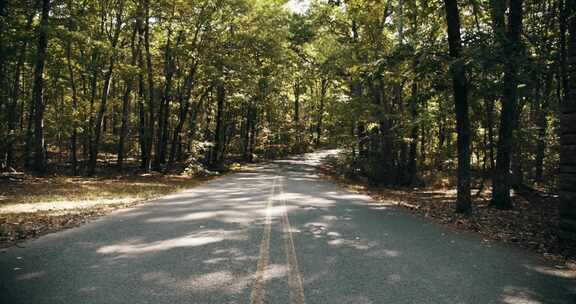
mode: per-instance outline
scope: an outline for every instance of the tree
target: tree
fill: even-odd
[[[508,27],[505,31],[504,13],[505,5],[503,0],[493,0],[493,9],[494,29],[497,43],[501,49],[501,55],[504,62],[504,76],[502,82],[503,86],[502,99],[502,109],[500,119],[500,125],[497,149],[496,166],[493,179],[491,204],[495,207],[501,209],[508,209],[512,208],[512,202],[510,196],[511,179],[510,176],[510,166],[512,151],[514,143],[514,127],[516,123],[518,91],[518,73],[521,55],[521,44],[522,20],[523,16],[522,9],[522,0],[510,0],[509,4]]]
[[[470,135],[469,110],[467,92],[467,82],[465,66],[461,58],[462,50],[462,46],[460,34],[460,20],[457,0],[445,0],[445,4],[448,32],[448,38],[450,50],[450,55],[453,60],[451,67],[454,95],[457,126],[458,141],[457,145],[458,149],[458,173],[457,202],[456,211],[462,213],[469,213],[471,209],[470,180]]]
[[[560,237],[568,243],[576,243],[576,18],[574,17],[576,13],[576,0],[566,0],[564,8],[568,17],[568,27],[569,35],[567,41],[567,85],[564,99],[561,106],[561,131],[560,174],[560,201],[561,205],[560,210],[561,217],[560,228]]]
[[[37,173],[44,173],[47,168],[47,157],[45,148],[44,129],[44,113],[45,109],[44,96],[44,70],[48,43],[50,0],[42,0],[41,5],[41,19],[37,31],[37,47],[34,74],[33,94],[34,118],[34,130],[33,139],[34,155],[32,167]]]
[[[104,78],[104,83],[102,89],[100,108],[99,109],[94,127],[94,138],[90,145],[90,155],[87,172],[88,175],[92,175],[95,173],[100,145],[101,136],[103,123],[104,123],[104,116],[107,110],[109,96],[112,78],[116,64],[117,57],[115,53],[124,21],[123,22],[124,8],[124,2],[123,0],[116,3],[115,12],[113,19],[113,27],[109,29],[111,34],[109,38],[110,48],[111,53],[109,57],[107,69]],[[102,11],[103,19],[106,13],[107,12]]]
[[[48,154],[56,172],[98,174],[111,169],[110,156],[117,156],[116,166],[125,174],[182,169],[191,163],[224,171],[228,162],[278,157],[324,145],[343,147],[348,155],[348,174],[381,185],[419,186],[428,181],[447,181],[452,174],[458,177],[457,212],[471,211],[470,188],[479,181],[481,191],[489,176],[493,176],[495,207],[510,208],[510,187],[559,190],[572,196],[566,183],[571,177],[570,105],[560,116],[559,100],[570,100],[571,73],[566,51],[573,2],[556,0],[496,0],[466,3],[457,1],[379,0],[312,1],[308,12],[292,13],[275,0],[126,1],[120,0],[53,1],[0,1],[0,169],[24,170],[37,162],[44,171]],[[560,153],[562,157],[562,188],[556,185]],[[563,130],[561,144],[555,128],[561,118]],[[571,215],[565,215],[562,226],[570,225]],[[516,179],[512,185],[509,170]]]

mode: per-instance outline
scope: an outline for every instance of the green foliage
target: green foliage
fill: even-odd
[[[408,162],[410,144],[416,144],[418,170],[450,170],[454,168],[455,146],[455,120],[449,69],[453,63],[448,55],[443,1],[395,0],[312,1],[306,14],[289,12],[280,0],[173,0],[149,1],[149,59],[144,40],[144,1],[118,0],[95,1],[55,0],[50,14],[48,54],[44,76],[45,134],[51,162],[55,164],[71,160],[70,141],[76,132],[80,162],[88,154],[96,117],[102,100],[104,77],[114,61],[108,103],[104,110],[102,151],[108,161],[114,155],[121,137],[126,137],[125,150],[128,158],[139,160],[147,140],[156,146],[162,140],[158,134],[147,134],[149,127],[166,128],[165,150],[177,149],[177,159],[208,163],[214,152],[218,120],[222,126],[225,159],[271,157],[307,150],[316,143],[342,146],[354,150],[359,170],[376,179],[382,174],[393,176],[392,182],[403,182]],[[520,70],[521,113],[518,118],[522,151],[519,155],[525,163],[525,176],[532,177],[538,144],[545,143],[545,173],[552,175],[558,161],[557,108],[562,93],[559,36],[559,8],[553,2],[525,1],[525,22],[521,55],[514,59]],[[30,1],[7,1],[6,14],[1,16],[1,56],[4,79],[0,84],[0,144],[4,161],[9,150],[17,156],[10,166],[24,166],[29,135],[33,67],[39,18],[38,8]],[[468,71],[472,126],[473,168],[488,170],[497,137],[505,50],[495,47],[489,1],[468,1],[461,4],[461,22],[464,50],[461,61]],[[217,88],[220,84],[224,87],[225,99],[218,118]],[[125,95],[128,99],[126,135],[121,134]],[[166,101],[167,123],[163,127],[160,107]],[[121,21],[117,46],[113,45],[115,25]],[[15,118],[7,114],[14,99],[16,106]],[[534,135],[545,125],[545,138]],[[16,82],[19,88],[15,99],[11,96]],[[72,82],[76,91],[76,106],[73,96]],[[20,62],[20,77],[14,79]],[[544,119],[533,113],[544,113]]]

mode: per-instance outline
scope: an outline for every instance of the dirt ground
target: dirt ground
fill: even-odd
[[[210,178],[169,175],[142,174],[144,175],[116,176],[91,178],[83,177],[52,176],[46,177],[21,176],[17,179],[4,180],[0,181],[0,247],[15,245],[24,240],[67,228],[77,226],[97,217],[118,209],[127,208],[154,198],[159,197],[194,186]]]
[[[560,243],[556,235],[559,219],[557,198],[552,195],[532,195],[528,198],[520,195],[513,195],[514,209],[510,210],[499,210],[488,206],[491,194],[488,189],[477,195],[479,189],[473,189],[473,212],[469,217],[455,213],[456,190],[454,186],[444,185],[418,188],[408,187],[375,187],[364,181],[345,178],[339,173],[338,164],[333,161],[327,161],[321,166],[320,170],[326,178],[333,180],[346,187],[350,190],[366,194],[380,202],[395,205],[417,215],[421,216],[454,229],[470,231],[477,233],[482,237],[484,242],[503,242],[524,248],[537,253],[544,257],[566,265],[576,270],[576,248],[567,248]]]

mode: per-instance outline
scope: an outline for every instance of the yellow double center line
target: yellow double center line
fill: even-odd
[[[290,224],[286,202],[285,198],[282,198],[283,209],[282,220],[284,235],[283,233],[285,251],[287,259],[288,268],[288,283],[290,291],[290,301],[294,304],[304,304],[305,300],[303,284],[298,265],[297,257],[292,233],[292,229]],[[280,184],[280,190],[282,196],[283,194],[283,184]]]
[[[255,280],[251,295],[251,304],[259,304],[263,303],[264,297],[264,288],[265,282],[264,277],[268,269],[269,251],[271,234],[272,214],[272,209],[275,189],[278,178],[277,177],[273,179],[271,193],[267,203],[266,212],[265,224],[263,238],[261,242],[260,249],[259,259],[258,261]]]
[[[260,246],[260,254],[256,272],[256,276],[251,295],[251,304],[260,304],[264,303],[265,285],[265,278],[268,267],[272,220],[272,210],[276,187],[278,189],[278,193],[281,197],[282,209],[281,221],[283,232],[284,247],[287,260],[288,270],[288,285],[290,293],[290,303],[295,304],[305,304],[305,299],[302,279],[300,274],[291,226],[288,215],[288,210],[286,200],[282,198],[283,192],[283,182],[277,183],[280,177],[276,177],[273,182],[271,193],[266,209],[266,215],[263,239]]]

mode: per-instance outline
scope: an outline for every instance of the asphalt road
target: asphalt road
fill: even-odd
[[[24,244],[25,248],[10,248],[0,254],[0,303],[74,303],[154,303],[271,303],[275,304],[336,303],[482,303],[576,303],[576,286],[574,275],[558,269],[528,253],[501,245],[487,245],[474,235],[453,232],[410,215],[393,207],[375,203],[365,196],[348,192],[316,175],[314,167],[325,152],[250,167],[245,171],[214,180],[193,189],[104,217],[81,227],[46,236]]]

